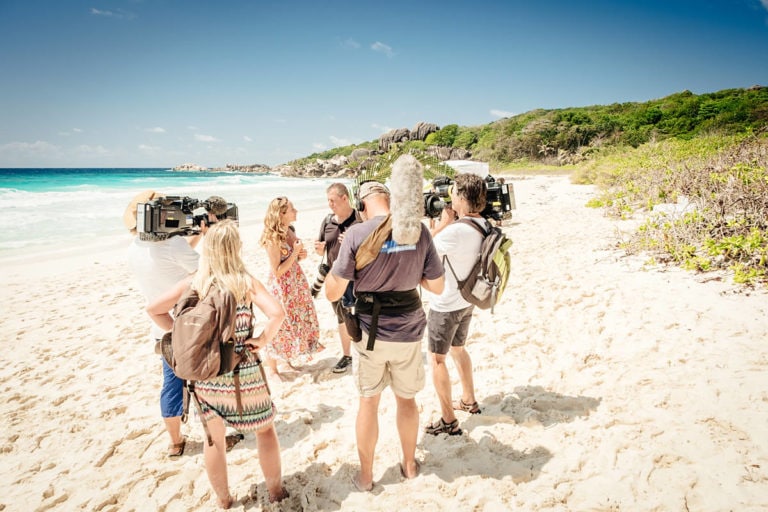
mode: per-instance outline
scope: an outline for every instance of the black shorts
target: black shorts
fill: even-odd
[[[333,301],[331,304],[339,324],[344,323],[345,319],[344,312],[344,308],[342,304],[342,300],[340,299],[336,301]]]
[[[433,310],[429,310],[428,319],[428,348],[431,353],[446,355],[449,351],[450,347],[457,347],[464,346],[468,335],[469,327],[473,311],[475,306],[470,306],[464,309],[448,312],[438,312]]]

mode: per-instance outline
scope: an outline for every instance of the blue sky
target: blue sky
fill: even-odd
[[[560,1],[358,1],[30,0],[0,0],[0,167],[168,167],[187,162],[208,166],[261,163],[272,166],[322,150],[374,139],[391,128],[412,128],[418,121],[475,126],[531,110],[645,101],[685,90],[701,93],[768,83],[768,0]]]

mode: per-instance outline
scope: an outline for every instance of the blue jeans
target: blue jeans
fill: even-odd
[[[160,400],[161,414],[163,418],[177,417],[182,415],[183,409],[183,380],[178,378],[168,364],[161,358],[163,369],[163,383],[160,396]]]

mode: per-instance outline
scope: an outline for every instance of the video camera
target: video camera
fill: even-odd
[[[231,219],[238,223],[238,207],[233,203],[228,203],[220,197],[212,196],[203,201],[185,196],[165,196],[143,203],[137,203],[137,229],[140,240],[154,241],[163,240],[177,235],[186,236],[201,233],[201,224],[204,220],[208,226],[215,222],[208,220],[208,213],[215,214],[218,220]]]
[[[490,175],[486,175],[485,180],[487,189],[486,198],[486,207],[480,214],[485,218],[499,222],[503,220],[511,218],[511,211],[513,207],[513,201],[508,185],[502,181],[498,181]],[[440,216],[443,209],[451,204],[450,191],[454,181],[445,175],[434,178],[431,191],[423,193],[424,199],[424,212],[427,217],[436,218]]]

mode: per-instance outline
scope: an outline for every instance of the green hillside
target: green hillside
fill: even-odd
[[[546,110],[539,109],[477,127],[445,126],[421,140],[395,144],[385,153],[378,151],[378,140],[316,154],[297,162],[350,154],[357,148],[368,148],[374,154],[349,172],[354,176],[386,177],[395,158],[409,151],[427,165],[426,177],[449,172],[426,150],[437,145],[467,149],[472,159],[490,162],[492,175],[539,171],[569,172],[576,183],[595,184],[599,192],[589,206],[604,208],[608,214],[625,218],[637,216],[645,220],[636,233],[619,244],[626,252],[647,254],[649,264],[668,263],[701,272],[728,270],[735,282],[750,286],[768,284],[768,88],[757,86],[746,89],[732,89],[697,95],[687,91],[647,102]],[[667,213],[653,213],[663,205]]]

